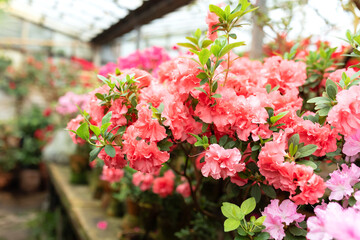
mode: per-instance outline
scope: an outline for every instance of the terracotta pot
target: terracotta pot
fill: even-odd
[[[40,171],[35,169],[24,169],[20,171],[19,176],[19,185],[21,190],[28,193],[38,190],[41,182],[41,178]]]
[[[11,172],[7,172],[0,170],[0,189],[2,189],[8,186],[11,182],[13,178],[13,173]]]

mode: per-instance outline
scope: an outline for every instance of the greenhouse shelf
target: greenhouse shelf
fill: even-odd
[[[93,200],[88,185],[71,185],[69,182],[70,174],[70,170],[68,166],[61,165],[52,163],[48,163],[47,165],[49,172],[51,183],[68,215],[79,238],[83,240],[96,240],[100,239],[105,240],[112,240],[121,235],[120,225],[121,221],[119,218],[111,217],[107,216],[104,209],[102,208],[99,200]],[[98,229],[97,224],[102,221],[107,221],[107,226],[106,230]]]

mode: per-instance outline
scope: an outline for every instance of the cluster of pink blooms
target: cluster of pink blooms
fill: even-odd
[[[132,178],[132,182],[135,186],[139,187],[141,191],[145,191],[149,190],[163,198],[173,194],[175,186],[175,174],[170,170],[168,170],[161,176],[157,173],[152,174],[148,173],[137,172],[133,174]],[[188,183],[183,180],[181,184],[176,187],[175,191],[180,194],[185,198],[190,197],[191,191]]]
[[[218,78],[219,87],[217,91],[222,97],[217,100],[214,107],[214,98],[210,99],[207,95],[194,87],[200,87],[200,80],[196,77],[200,71],[193,60],[183,57],[179,57],[160,65],[157,79],[144,71],[136,69],[124,70],[120,78],[133,73],[138,80],[136,84],[139,90],[139,101],[137,107],[138,114],[130,120],[125,119],[128,110],[122,99],[115,100],[110,107],[100,106],[99,101],[93,94],[108,92],[109,87],[105,85],[92,92],[92,96],[85,109],[90,115],[92,124],[101,126],[101,120],[107,111],[112,111],[111,127],[128,125],[123,138],[122,147],[116,147],[116,156],[112,158],[106,155],[104,151],[98,156],[110,167],[120,168],[129,163],[130,167],[144,173],[156,173],[170,157],[169,152],[159,150],[157,143],[168,138],[167,128],[171,131],[172,141],[186,141],[192,144],[196,141],[189,133],[200,134],[202,126],[201,122],[214,125],[214,131],[218,141],[224,134],[234,139],[238,138],[243,141],[265,139],[273,136],[273,140],[265,144],[260,153],[258,164],[261,173],[271,185],[281,190],[290,192],[292,200],[299,204],[315,204],[324,193],[325,187],[323,179],[314,173],[312,168],[286,159],[287,141],[293,134],[298,133],[301,141],[306,145],[313,144],[318,146],[315,156],[322,156],[337,149],[338,130],[331,128],[329,124],[320,125],[297,116],[296,112],[301,109],[302,99],[298,96],[299,92],[297,88],[305,82],[306,76],[306,67],[304,63],[281,59],[280,57],[273,57],[266,59],[264,63],[243,58],[233,61],[228,76],[227,86],[222,86],[225,78],[222,65],[219,67]],[[202,175],[216,179],[231,177],[235,182],[238,174],[246,168],[238,149],[225,149],[213,143],[206,151],[205,162],[200,165]],[[289,111],[277,124],[283,123],[281,133],[273,133],[267,121],[268,115],[265,107],[273,108],[275,116],[282,112]],[[158,108],[162,102],[164,106],[161,123],[154,117],[149,105]],[[75,130],[81,121],[81,116],[69,123],[68,128]],[[273,87],[280,86],[278,90],[267,93],[265,86],[269,84]],[[196,107],[192,106],[188,100],[190,96],[198,100]],[[296,188],[301,190],[296,194]],[[206,134],[210,133],[209,128]]]
[[[111,183],[118,182],[123,178],[124,174],[124,170],[122,169],[111,168],[105,165],[103,167],[101,178],[103,180]]]
[[[358,192],[354,195],[357,201],[357,206],[346,208],[344,208],[335,202],[331,202],[328,204],[323,203],[322,205],[317,206],[314,210],[316,216],[309,217],[307,221],[307,225],[308,229],[307,239],[312,240],[330,240],[334,239],[341,240],[356,240],[360,239],[360,230],[359,226],[360,220],[360,211],[358,207],[360,202],[360,192]]]
[[[60,97],[57,104],[56,109],[57,112],[62,115],[68,115],[73,114],[78,112],[78,108],[83,109],[89,100],[90,99],[90,95],[86,94],[76,94],[72,92],[67,92],[65,95]]]
[[[297,213],[297,205],[291,201],[287,199],[281,202],[280,206],[278,198],[270,201],[272,202],[264,209],[262,216],[266,216],[265,220],[263,224],[266,227],[264,231],[268,232],[272,238],[276,240],[282,240],[285,236],[284,226],[288,226],[293,223],[297,223],[301,222],[305,219],[305,215]]]
[[[101,75],[106,76],[109,74],[114,74],[116,68],[122,69],[127,69],[136,68],[146,70],[146,71],[156,73],[158,66],[167,61],[170,60],[170,57],[163,47],[159,47],[154,46],[143,50],[142,51],[138,50],[125,57],[119,58],[117,64],[111,62],[107,64],[100,68],[99,73]]]

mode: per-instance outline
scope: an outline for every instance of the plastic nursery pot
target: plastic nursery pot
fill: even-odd
[[[22,192],[30,193],[38,190],[41,182],[41,175],[39,170],[37,169],[21,169],[19,175],[19,184],[20,190],[24,191]]]
[[[70,158],[70,169],[71,167],[70,182],[73,184],[87,184],[87,175],[88,163],[88,159],[86,158],[81,155],[71,155]]]

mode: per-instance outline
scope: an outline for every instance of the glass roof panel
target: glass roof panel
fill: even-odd
[[[48,28],[64,33],[76,38],[79,38],[86,42],[123,18],[126,17],[129,12],[141,6],[145,0],[87,0],[86,2],[82,0],[10,0],[8,10],[10,14],[38,24],[43,25]]]

